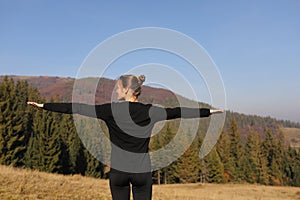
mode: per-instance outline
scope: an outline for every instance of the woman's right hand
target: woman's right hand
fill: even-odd
[[[224,110],[212,110],[211,108],[210,113],[211,114],[215,114],[224,113]]]
[[[35,102],[27,102],[27,104],[38,108],[43,108],[44,104],[40,104]]]

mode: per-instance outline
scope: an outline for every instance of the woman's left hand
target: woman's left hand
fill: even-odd
[[[28,105],[31,105],[38,108],[43,108],[44,104],[40,104],[35,102],[27,102]]]

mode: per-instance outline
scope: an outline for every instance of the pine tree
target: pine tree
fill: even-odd
[[[74,174],[80,173],[80,174],[84,175],[86,170],[87,164],[87,159],[82,142],[77,134],[76,135],[74,134],[69,147],[70,168],[71,173]]]
[[[54,172],[62,172],[62,168],[61,157],[62,154],[61,149],[62,141],[61,136],[59,130],[60,117],[57,116],[60,114],[55,113],[51,113],[50,116],[46,122],[46,126],[45,134],[46,138],[44,138],[46,142],[46,146],[44,149],[45,154],[43,155],[44,161],[44,166],[48,169],[45,171]]]
[[[26,153],[25,154],[25,166],[33,169],[42,170],[41,168],[42,158],[42,149],[43,143],[40,141],[41,135],[38,134],[43,132],[42,128],[44,123],[42,120],[42,116],[46,114],[41,110],[37,110],[36,112],[32,114],[33,121],[32,122],[32,127],[33,131],[31,133],[30,139],[28,144]]]
[[[8,80],[8,77],[4,77],[4,79],[2,83],[0,83],[0,163],[3,164],[10,164],[10,160],[6,158],[8,149],[7,147],[9,138],[9,132],[12,132],[12,128],[10,125],[11,123],[9,117],[10,119],[10,107],[12,107],[11,99],[14,88],[14,83],[12,79]]]
[[[14,129],[14,132],[13,137],[11,134],[11,141],[10,141],[12,149],[12,165],[15,166],[20,166],[24,164],[24,155],[26,151],[26,147],[28,143],[30,134],[31,128],[29,124],[29,116],[27,110],[27,106],[26,101],[28,94],[28,86],[27,82],[22,82],[18,81],[16,87],[16,106],[14,111],[15,115],[13,119],[14,123],[13,125]]]
[[[152,137],[151,138],[149,146],[149,152],[154,151],[162,147],[162,144],[163,142],[161,138],[162,138],[160,134],[162,134],[162,130],[161,132]],[[153,180],[153,182],[159,184],[160,186],[161,182],[161,169],[157,169],[159,170],[153,172],[152,174]],[[156,162],[160,162],[156,160],[152,162],[152,164],[156,165]]]
[[[109,158],[107,158],[108,154],[106,151],[110,151],[111,147],[103,146],[107,144],[103,142],[103,135],[99,134],[99,123],[93,123],[96,121],[92,121],[83,119],[80,122],[80,126],[78,132],[75,137],[70,152],[70,158],[72,162],[76,168],[77,173],[83,173],[87,176],[97,177],[104,177],[104,166],[101,161],[107,162]],[[101,128],[104,135],[107,131]]]
[[[296,186],[300,187],[300,153],[299,150],[296,154],[295,159],[296,160],[295,163],[294,177],[293,181],[295,187]]]
[[[166,122],[164,126],[155,136],[151,137],[150,143],[149,147],[150,151],[154,151],[164,147],[164,146],[168,144],[173,137],[175,133],[172,127],[171,122]],[[169,165],[171,166],[167,166],[163,169],[159,169],[156,171],[152,173],[152,175],[154,183],[161,184],[161,183],[172,182],[176,179],[174,171],[174,164]],[[152,164],[155,166],[161,162],[164,162],[172,159],[173,158],[164,157],[160,157],[153,160]],[[157,128],[159,130],[161,124],[157,124],[155,128],[154,127],[154,132],[155,132]]]
[[[38,151],[36,150],[40,149],[36,146],[38,145],[36,138],[37,139],[36,135],[35,135],[32,133],[28,143],[26,151],[24,157],[24,166],[27,168],[35,169],[38,164]]]
[[[32,145],[37,148],[32,151],[39,154],[34,155],[33,161],[35,164],[32,168],[48,172],[55,172],[62,173],[62,162],[61,158],[62,154],[61,148],[62,144],[62,140],[61,136],[59,132],[59,123],[61,120],[59,116],[60,114],[48,112],[49,111],[38,111],[37,115],[34,119],[34,127],[36,139],[37,144]]]
[[[232,120],[229,129],[230,149],[229,147],[230,158],[229,158],[232,162],[233,160],[234,167],[234,171],[232,172],[233,180],[236,181],[240,181],[244,179],[244,176],[242,168],[242,160],[243,148],[241,142],[240,136],[236,122],[233,118]]]
[[[231,180],[232,181],[234,174],[233,176],[234,170],[234,161],[232,156],[231,158],[230,149],[230,137],[228,133],[222,132],[216,146],[216,149],[223,164],[224,168],[224,176],[227,182]]]
[[[246,177],[246,181],[250,183],[255,183],[258,181],[259,171],[258,173],[259,163],[260,143],[260,136],[257,134],[251,129],[249,132],[246,143],[245,148],[245,154],[243,163],[245,163],[246,167],[246,168],[244,171]]]
[[[176,162],[173,164],[171,164],[165,167],[161,170],[162,172],[162,181],[164,184],[171,183],[175,183],[177,179],[176,178],[174,175],[175,167]],[[166,122],[166,130],[162,134],[163,139],[162,140],[163,146],[167,145],[173,138],[175,136],[175,132],[172,123],[168,122]],[[169,160],[173,158],[167,158]]]
[[[278,164],[278,174],[277,179],[278,179],[280,184],[285,184],[284,181],[284,160],[286,149],[286,147],[284,135],[282,131],[280,130],[279,129],[277,140],[276,138],[275,149],[277,150],[276,153],[276,160]]]
[[[22,166],[24,163],[24,155],[26,151],[26,147],[29,140],[30,125],[28,125],[29,117],[26,111],[26,98],[28,95],[28,84],[25,82],[17,82],[17,84],[14,83],[13,79],[8,80],[6,76],[1,84],[0,116],[0,153],[1,151],[0,162],[3,164],[15,166]]]
[[[267,162],[268,172],[268,179],[267,184],[273,184],[274,173],[275,174],[276,174],[278,169],[276,162],[274,161],[275,157],[274,138],[272,133],[270,129],[268,129],[265,135],[265,138],[262,144],[262,150],[263,156],[265,156]]]
[[[282,176],[281,169],[283,168],[282,159],[280,156],[281,152],[283,147],[282,146],[274,137],[270,129],[268,129],[265,135],[265,139],[264,139],[262,148],[263,152],[267,159],[267,166],[269,170],[268,173],[268,177],[269,181],[268,182],[272,185],[280,185],[282,181]]]
[[[284,165],[284,171],[287,181],[286,179],[286,184],[292,186],[300,186],[300,152],[297,152],[297,150],[289,146],[289,147],[285,154]]]
[[[103,166],[101,162],[94,157],[91,153],[86,150],[85,151],[86,164],[86,168],[85,175],[87,176],[96,177],[94,178],[99,178],[103,177],[104,173],[103,172]],[[83,159],[82,161],[84,161]]]
[[[268,160],[263,146],[263,142],[261,140],[258,157],[259,158],[258,173],[258,183],[268,185],[269,183],[269,173]]]
[[[208,168],[209,169],[206,177],[208,182],[213,183],[224,183],[226,180],[224,176],[224,167],[218,154],[215,148],[214,148],[205,159],[207,164],[206,165]]]
[[[75,154],[73,149],[74,145],[73,143],[75,143],[78,141],[74,141],[74,137],[78,137],[77,134],[74,123],[73,124],[73,119],[72,115],[62,115],[62,120],[60,124],[60,129],[59,131],[61,136],[62,142],[61,150],[62,152],[62,156],[61,154],[62,160],[62,170],[63,174],[77,173],[75,169],[76,167],[75,162],[71,161],[71,157],[74,158],[73,152]]]
[[[40,161],[40,153],[39,144],[37,140],[37,132],[35,128],[37,127],[37,124],[44,123],[40,121],[42,115],[42,111],[37,109],[30,106],[27,106],[26,111],[26,115],[28,115],[28,122],[23,122],[29,126],[29,140],[24,157],[24,163],[25,167],[31,168],[34,169],[38,169],[38,168]],[[28,99],[32,101],[41,102],[43,101],[37,89],[35,88],[29,87],[28,92]]]
[[[172,166],[174,170],[174,174],[169,174],[173,177],[171,179],[176,180],[183,183],[193,182],[197,181],[197,180],[199,176],[198,174],[200,169],[197,160],[199,160],[198,152],[197,147],[195,142],[190,145],[190,132],[188,129],[186,133],[181,132],[183,131],[179,129],[178,128],[177,136],[176,134],[177,140],[181,142],[177,144],[176,149],[172,150],[177,154],[185,150],[185,151],[176,161]],[[169,140],[170,135],[167,135]],[[168,158],[163,158],[166,159],[170,159]]]
[[[200,161],[199,156],[198,149],[195,143],[195,141],[178,160],[176,163],[176,172],[178,175],[179,181],[182,183],[190,183],[197,182],[199,179],[199,174],[200,168],[199,163]]]

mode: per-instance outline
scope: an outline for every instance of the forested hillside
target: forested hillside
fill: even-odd
[[[0,84],[0,164],[37,169],[41,171],[69,174],[75,174],[79,173],[88,176],[105,178],[107,174],[107,168],[90,154],[86,149],[79,138],[71,116],[39,110],[26,105],[27,100],[42,102],[49,101],[71,101],[73,78],[62,79],[57,77],[37,77],[33,78],[23,77],[14,78],[2,77]],[[282,127],[290,127],[299,128],[299,124],[287,121],[279,121],[269,117],[249,116],[232,112],[227,112],[226,124],[216,146],[204,160],[200,160],[198,152],[210,119],[200,119],[200,127],[196,138],[191,146],[181,157],[166,168],[153,172],[153,178],[156,183],[175,183],[206,182],[222,183],[227,182],[242,182],[257,183],[269,185],[289,185],[300,186],[300,153],[294,148],[290,147],[282,131]],[[179,105],[174,95],[170,91],[145,87],[141,101],[148,103],[157,103],[166,106],[174,106]],[[167,122],[161,133],[151,138],[150,149],[157,149],[165,145],[175,136],[177,129],[177,120]],[[106,79],[99,86],[96,96],[98,103],[109,101],[114,81]],[[93,129],[87,124],[82,124],[82,130]],[[89,138],[92,143],[94,138]],[[84,80],[88,83],[88,78]],[[204,104],[200,105],[209,106]]]

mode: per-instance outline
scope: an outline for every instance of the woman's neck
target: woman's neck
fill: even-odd
[[[136,96],[130,96],[132,97],[124,98],[124,101],[134,102],[138,102],[138,98],[134,97]]]
[[[127,101],[134,102],[138,102],[138,99],[136,97],[132,97]]]

